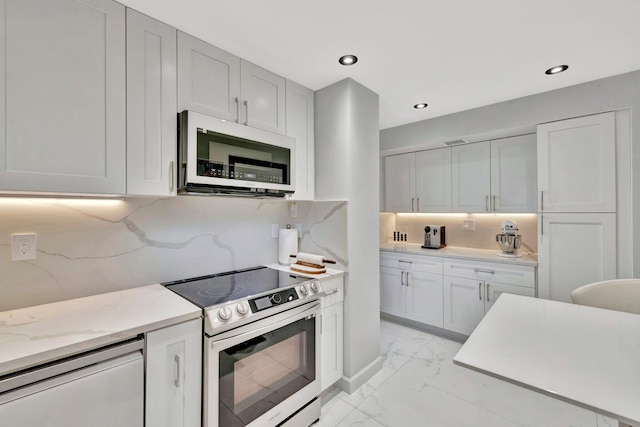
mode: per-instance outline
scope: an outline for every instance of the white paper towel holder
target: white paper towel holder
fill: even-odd
[[[279,264],[284,265],[290,265],[290,258],[289,254],[297,252],[298,248],[298,229],[292,228],[291,224],[287,224],[285,229],[281,229],[279,233],[278,252],[278,258]],[[287,236],[285,239],[283,231],[286,232]]]

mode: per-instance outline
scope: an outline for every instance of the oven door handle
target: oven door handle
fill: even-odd
[[[211,344],[211,348],[217,350],[224,350],[252,338],[287,325],[293,322],[304,318],[315,317],[319,320],[320,306],[320,302],[316,301],[310,305],[301,306],[277,314],[272,316],[234,329],[209,338]],[[266,323],[269,319],[271,321]]]

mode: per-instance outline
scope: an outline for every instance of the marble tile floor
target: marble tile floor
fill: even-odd
[[[329,394],[324,400],[320,420],[314,427],[493,427],[516,427],[520,426],[543,427],[617,427],[617,422],[601,415],[467,369],[453,364],[452,359],[462,344],[412,328],[381,320],[380,350],[385,359],[383,369],[369,381],[351,395],[341,391]]]

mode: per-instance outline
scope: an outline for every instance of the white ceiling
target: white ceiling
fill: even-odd
[[[125,5],[147,14],[315,91],[349,76],[380,95],[380,125],[382,129],[640,69],[640,0],[313,0],[119,0]],[[336,60],[343,54],[356,54],[360,62],[350,67],[340,66]],[[548,67],[566,63],[571,67],[563,74],[548,76],[543,73]],[[426,101],[430,107],[416,111],[412,105]]]

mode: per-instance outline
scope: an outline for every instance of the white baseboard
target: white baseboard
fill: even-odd
[[[380,355],[364,368],[351,377],[344,376],[336,382],[336,386],[340,389],[349,394],[351,394],[370,379],[382,369],[384,360]]]

